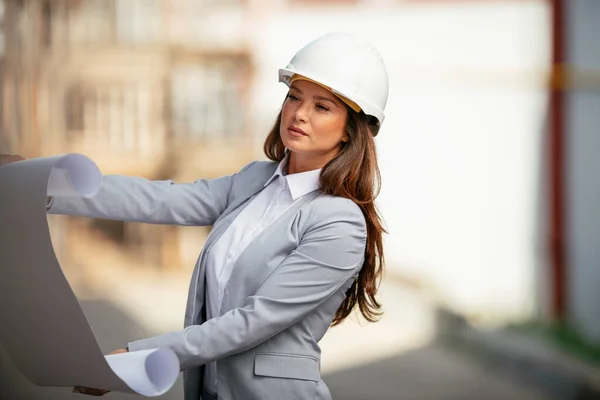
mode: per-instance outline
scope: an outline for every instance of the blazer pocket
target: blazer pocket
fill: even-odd
[[[317,360],[309,356],[305,356],[289,354],[256,354],[255,358],[254,369],[254,375],[281,378],[306,380],[318,382],[321,378],[320,375],[319,364]]]

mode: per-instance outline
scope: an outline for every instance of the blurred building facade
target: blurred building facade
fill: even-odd
[[[220,1],[152,0],[8,0],[3,2],[3,22],[4,46],[1,64],[2,102],[0,145],[4,152],[20,154],[28,158],[74,152],[80,152],[93,158],[105,174],[115,173],[141,176],[151,179],[195,180],[199,177],[215,177],[234,172],[255,156],[246,110],[252,76],[252,63],[244,28],[244,2],[235,0]],[[174,227],[160,227],[112,221],[70,219],[54,232],[58,248],[61,237],[76,236],[79,241],[102,240],[108,250],[133,252],[139,261],[165,268],[179,268],[184,265],[192,265],[206,230],[185,230]],[[68,248],[63,247],[63,256],[70,260]]]

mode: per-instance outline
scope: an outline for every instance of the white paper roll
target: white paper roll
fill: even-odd
[[[2,265],[0,269],[0,343],[17,368],[32,382],[40,386],[66,387],[81,386],[153,396],[159,396],[172,388],[180,369],[176,355],[167,348],[156,349],[106,356],[102,354],[95,337],[78,301],[69,285],[55,256],[50,236],[46,214],[46,195],[76,197],[93,197],[101,187],[102,175],[93,161],[79,153],[67,155],[27,160],[0,166],[0,251]],[[123,338],[124,343],[132,338]]]

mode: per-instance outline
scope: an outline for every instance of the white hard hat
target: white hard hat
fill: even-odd
[[[375,117],[380,125],[385,117],[384,112],[388,96],[388,77],[384,63],[380,55],[372,45],[346,33],[329,33],[309,43],[297,52],[288,65],[284,68],[279,70],[279,80],[289,86],[292,76],[297,74],[328,87],[334,94],[350,100],[355,103],[368,115]]]

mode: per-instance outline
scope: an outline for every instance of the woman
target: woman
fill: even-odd
[[[272,162],[252,162],[233,175],[186,184],[119,176],[105,176],[101,191],[92,199],[55,199],[49,207],[51,213],[163,224],[214,226],[198,259],[191,281],[183,330],[131,342],[121,352],[168,346],[178,356],[184,375],[185,399],[331,399],[330,392],[320,376],[320,350],[318,343],[330,326],[340,324],[356,306],[367,320],[375,322],[380,306],[375,298],[383,267],[382,236],[384,230],[374,203],[379,176],[374,139],[383,120],[388,91],[388,78],[383,62],[373,47],[347,34],[332,33],[309,43],[296,54],[287,67],[279,71],[279,79],[290,87],[275,124],[264,144],[265,153]]]

